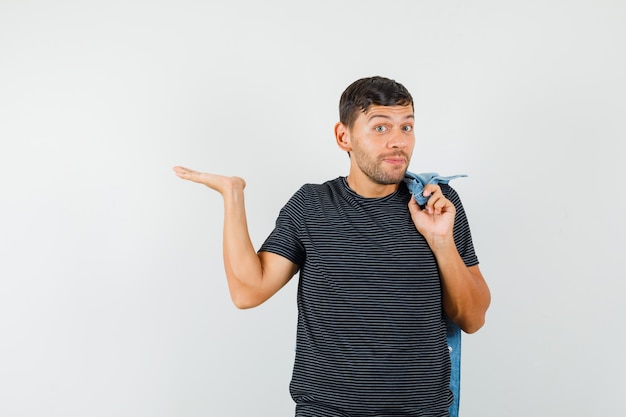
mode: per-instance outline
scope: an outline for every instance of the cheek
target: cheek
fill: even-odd
[[[407,146],[406,146],[408,151],[411,152],[413,151],[415,144],[415,139],[414,137],[407,140]]]

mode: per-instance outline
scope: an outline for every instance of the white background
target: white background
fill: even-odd
[[[170,169],[175,165],[246,178],[250,233],[257,247],[270,231],[281,206],[304,182],[321,182],[347,173],[348,157],[336,147],[332,133],[340,92],[356,78],[380,74],[402,82],[415,95],[417,144],[410,170],[470,175],[453,181],[468,214],[478,255],[494,298],[483,330],[464,337],[461,410],[462,417],[622,415],[626,373],[624,325],[624,171],[626,131],[626,5],[620,1],[314,1],[303,4],[286,1],[84,1],[0,0],[0,416],[75,416],[291,416],[294,408],[288,392],[295,340],[297,278],[260,308],[242,311],[231,306],[221,260],[222,201],[219,195],[204,187],[178,179]]]

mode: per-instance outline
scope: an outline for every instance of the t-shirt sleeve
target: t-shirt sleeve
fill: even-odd
[[[473,266],[479,264],[474,248],[469,225],[460,197],[454,189],[448,185],[441,185],[443,194],[452,202],[456,209],[456,213],[453,234],[457,249],[466,266]]]
[[[306,198],[306,186],[304,186],[295,193],[280,211],[273,230],[259,249],[259,252],[269,252],[274,253],[286,258],[300,267],[304,264],[305,256],[305,251],[300,237],[300,233],[302,229],[302,221]]]

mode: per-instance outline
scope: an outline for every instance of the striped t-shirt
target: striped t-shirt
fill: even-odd
[[[344,176],[319,185],[306,184],[297,191],[280,212],[275,228],[259,250],[279,254],[300,266],[297,300],[298,314],[296,354],[290,390],[297,407],[297,416],[445,416],[452,399],[449,388],[450,366],[441,298],[441,287],[436,260],[426,241],[413,225],[407,206],[410,196],[405,184],[401,183],[397,191],[383,198],[363,198],[350,189]],[[457,193],[448,185],[441,184],[442,193],[457,207],[453,235],[460,254],[467,266],[478,264],[465,214]]]

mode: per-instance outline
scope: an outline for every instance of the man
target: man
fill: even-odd
[[[224,200],[224,264],[231,297],[237,308],[255,307],[272,296],[299,271],[297,346],[290,392],[296,402],[296,417],[373,416],[447,416],[452,397],[449,387],[450,363],[446,340],[445,315],[469,334],[482,327],[490,299],[489,289],[479,269],[466,218],[459,197],[449,185],[426,184],[422,194],[429,199],[422,208],[410,194],[404,180],[415,143],[413,98],[403,85],[382,76],[357,80],[344,91],[340,100],[340,119],[334,130],[338,147],[350,155],[349,174],[319,185],[306,184],[296,192],[280,212],[275,228],[257,253],[248,235],[244,202],[245,181],[240,178],[201,173],[181,167],[173,168],[179,177],[203,184],[221,193]]]

